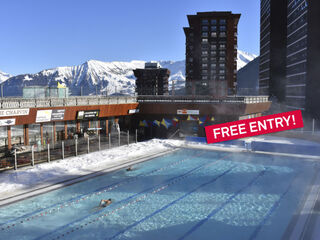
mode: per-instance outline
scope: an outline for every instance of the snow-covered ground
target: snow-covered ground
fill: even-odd
[[[209,145],[205,143],[180,141],[181,140],[167,140],[153,139],[153,140],[116,148],[65,159],[48,163],[39,164],[32,167],[22,168],[17,170],[7,171],[0,174],[0,200],[32,190],[48,186],[64,181],[87,175],[95,172],[121,165],[125,166],[125,164],[130,165],[130,161],[136,160],[148,156],[158,154],[181,147],[193,147],[205,149],[231,151],[245,151],[244,147],[222,144]],[[244,139],[246,142],[255,141],[260,141],[289,144],[312,145],[312,142],[301,140],[268,136],[261,136],[257,137]]]

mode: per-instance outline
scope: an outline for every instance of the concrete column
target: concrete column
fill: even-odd
[[[57,123],[53,122],[53,145],[56,141],[56,124]]]
[[[25,146],[29,145],[29,128],[28,124],[25,124],[24,127],[24,145],[27,145]]]
[[[43,139],[43,125],[41,122],[40,126],[40,130],[41,140],[41,145],[43,145],[44,144]]]
[[[68,139],[67,125],[67,121],[65,121],[64,124],[64,138],[65,140]]]
[[[107,119],[105,125],[106,123],[106,135],[110,134],[109,133],[109,126],[108,121]]]
[[[80,132],[80,123],[78,120],[76,123],[76,131],[78,135]]]
[[[8,142],[8,149],[12,149],[12,145],[11,132],[11,126],[7,126],[7,130]]]

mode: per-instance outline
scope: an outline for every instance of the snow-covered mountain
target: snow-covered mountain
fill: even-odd
[[[109,95],[116,93],[129,95],[133,95],[135,91],[135,78],[133,73],[133,69],[140,68],[144,68],[145,61],[117,62],[104,62],[96,60],[90,60],[80,65],[69,67],[59,67],[52,69],[44,70],[35,74],[25,74],[12,77],[8,79],[4,82],[4,92],[5,96],[22,96],[22,88],[25,86],[57,86],[57,82],[64,83],[68,88],[72,95],[80,95],[81,89],[83,95],[94,94],[96,93],[106,95],[106,93]],[[171,72],[169,80],[169,89],[171,90],[173,80],[175,85],[175,91],[184,88],[185,84],[185,60],[181,61],[158,61],[163,68],[168,68]],[[238,69],[242,67],[255,58],[255,55],[246,53],[238,50]]]
[[[257,57],[257,55],[248,53],[240,50],[238,50],[237,53],[237,70],[240,70],[242,68]]]
[[[2,72],[1,70],[0,73],[0,83],[1,83],[10,78],[11,77],[12,77],[10,74]]]

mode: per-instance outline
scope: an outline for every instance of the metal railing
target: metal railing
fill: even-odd
[[[158,96],[151,96],[147,95],[145,96],[138,96],[138,102],[141,103],[150,103],[154,102],[161,103],[231,103],[229,104],[238,103],[262,103],[269,102],[268,97],[269,96],[230,96],[223,98],[216,98],[209,96],[203,96],[199,95],[195,96],[162,96],[156,95]]]
[[[33,99],[17,98],[0,98],[0,109],[24,108],[48,107],[71,106],[76,106],[97,105],[105,105],[120,104],[133,103],[137,103],[137,97],[133,96],[113,96],[107,97],[99,96],[101,97],[95,96],[85,96],[81,97],[56,98]]]
[[[109,149],[134,143],[137,143],[137,131],[132,132],[126,131],[125,132],[115,133],[106,136],[98,135],[90,136],[86,138],[80,138],[70,139],[49,144],[41,145],[24,146],[23,151],[17,147],[10,151],[7,149],[2,149],[0,157],[0,169],[1,171],[19,168],[25,166],[33,166],[36,164],[58,160],[98,151]]]

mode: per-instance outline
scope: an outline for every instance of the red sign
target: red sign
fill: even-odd
[[[213,143],[248,137],[265,134],[287,130],[289,130],[303,127],[303,120],[302,115],[300,110],[276,114],[260,117],[250,119],[242,120],[221,124],[213,125],[205,127],[206,135],[208,144]]]

